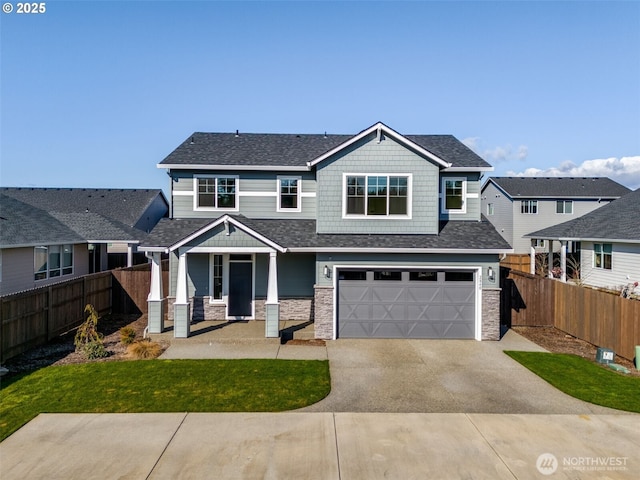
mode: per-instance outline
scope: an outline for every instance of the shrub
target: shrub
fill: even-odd
[[[130,356],[136,359],[149,359],[156,358],[163,352],[161,345],[157,343],[147,339],[142,339],[144,340],[134,342],[128,346],[127,351]]]
[[[120,329],[120,337],[121,341],[124,345],[128,345],[132,344],[135,340],[136,334],[135,330],[131,327],[130,326],[126,326]]]
[[[76,350],[84,353],[87,357],[91,359],[104,357],[108,355],[104,347],[102,334],[97,331],[97,324],[99,319],[98,314],[92,304],[86,304],[84,311],[87,316],[86,320],[79,326],[74,339],[74,343]]]
[[[109,355],[104,346],[103,342],[101,341],[95,341],[88,343],[84,345],[82,350],[88,359],[95,359],[107,357]]]

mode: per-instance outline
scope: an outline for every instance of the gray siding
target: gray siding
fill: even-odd
[[[440,218],[452,220],[480,220],[480,211],[481,207],[480,200],[480,188],[479,173],[467,173],[462,172],[458,173],[442,173],[439,185]],[[466,179],[466,196],[464,200],[466,211],[465,213],[453,213],[445,212],[442,206],[443,186],[443,178],[462,178]]]
[[[157,224],[159,220],[167,214],[168,208],[161,195],[158,194],[143,214],[134,227],[144,231],[148,233]]]
[[[374,134],[337,154],[335,158],[320,165],[317,173],[318,187],[318,195],[317,202],[318,208],[317,229],[319,233],[437,233],[439,209],[438,193],[439,189],[439,167],[391,139],[387,138],[378,143]],[[343,219],[343,173],[380,174],[412,174],[412,219],[395,219],[375,217],[362,219],[352,218]]]
[[[278,281],[278,294],[280,298],[313,297],[314,293],[315,273],[315,254],[281,254],[279,253],[277,257]],[[255,293],[256,298],[266,298],[267,291],[269,254],[258,254],[256,258]]]
[[[34,247],[14,248],[2,250],[2,280],[0,283],[0,295],[6,295],[47,285],[71,279],[88,274],[88,252],[86,244],[74,244],[73,274],[42,280],[35,281],[34,276]]]
[[[556,214],[556,199],[542,200],[538,199],[538,214],[521,214],[521,199],[517,199],[513,201],[513,243],[514,253],[530,253],[531,240],[522,236],[532,232],[577,218],[602,206],[609,202],[603,202],[599,203],[595,200],[573,200],[573,214]],[[559,242],[555,242],[558,249],[559,247]]]
[[[316,199],[313,195],[316,191],[316,180],[313,172],[218,172],[214,171],[198,172],[172,171],[173,179],[173,218],[216,218],[229,211],[194,211],[194,177],[200,175],[238,175],[237,189],[238,195],[238,211],[232,213],[238,213],[250,218],[300,218],[313,219],[316,215]],[[302,183],[301,212],[277,212],[278,190],[278,176],[290,176],[301,177]]]
[[[483,271],[482,284],[483,288],[499,288],[499,256],[478,254],[472,255],[437,254],[318,254],[316,262],[316,284],[323,286],[333,286],[333,278],[326,278],[323,273],[325,264],[331,269],[336,265],[387,266],[393,269],[397,266],[410,267],[435,267],[444,266],[467,267],[473,268],[482,267]],[[490,282],[486,275],[488,267],[492,267],[495,277],[494,281]]]
[[[229,236],[224,232],[224,225],[218,225],[189,243],[188,246],[193,247],[199,246],[206,247],[264,247],[265,244],[232,225],[229,225]]]
[[[188,296],[207,296],[210,294],[209,285],[209,254],[191,254],[187,255],[188,291]]]
[[[488,183],[481,194],[481,213],[485,215],[488,220],[492,223],[498,232],[509,244],[513,245],[513,219],[514,215],[513,206],[514,202],[492,183]],[[491,202],[494,206],[494,215],[487,215],[487,206]]]
[[[585,284],[605,288],[617,289],[629,283],[640,281],[640,245],[636,244],[622,243],[613,243],[612,246],[612,270],[607,270],[598,268],[594,268],[594,242],[589,242],[583,241],[581,244],[581,256],[582,278]],[[602,243],[611,243],[604,241]],[[636,291],[640,291],[639,287]]]

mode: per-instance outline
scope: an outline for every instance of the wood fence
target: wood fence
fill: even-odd
[[[500,263],[501,266],[514,270],[529,273],[530,271],[530,254],[507,254],[504,259]]]
[[[569,334],[600,347],[611,348],[619,355],[630,360],[634,359],[636,345],[640,345],[640,301],[621,297],[610,293],[512,270],[506,275],[503,271],[503,294],[509,299],[504,303],[502,323],[511,326],[553,326]]]
[[[142,264],[134,267],[93,274],[23,292],[0,297],[0,361],[4,361],[36,346],[46,343],[54,338],[79,326],[85,319],[84,309],[87,304],[92,304],[101,316],[109,313],[126,314],[147,314],[146,300],[150,285],[150,264]],[[168,285],[168,262],[163,262],[163,281]]]

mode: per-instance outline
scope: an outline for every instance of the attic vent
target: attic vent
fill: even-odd
[[[239,137],[239,131],[237,128],[235,135],[235,137]]]
[[[190,140],[190,144],[192,145],[196,142],[194,142],[194,137],[192,136]]]
[[[327,138],[327,133],[325,130],[324,134],[324,138]]]

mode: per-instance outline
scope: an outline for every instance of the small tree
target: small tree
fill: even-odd
[[[77,331],[74,339],[74,343],[77,351],[84,353],[89,359],[102,358],[108,355],[104,347],[102,334],[98,332],[97,327],[99,316],[93,305],[86,304],[84,311],[87,316],[86,320],[81,324]]]

